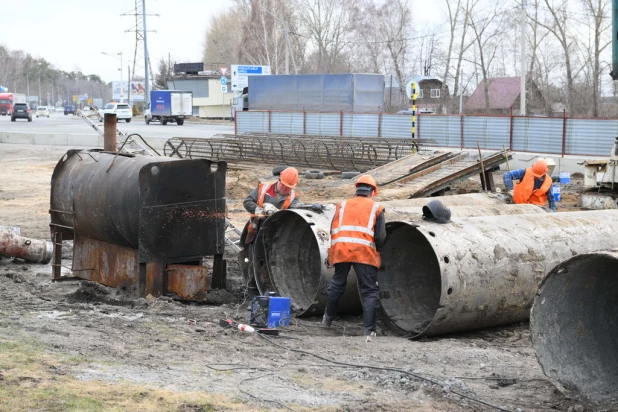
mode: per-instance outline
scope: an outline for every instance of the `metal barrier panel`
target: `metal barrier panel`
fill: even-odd
[[[565,154],[596,155],[607,157],[612,149],[614,140],[618,135],[618,120],[614,119],[567,119],[566,130]]]
[[[562,154],[562,148],[563,118],[513,117],[513,140],[512,151],[522,151],[542,153]]]
[[[450,147],[461,147],[461,121],[460,116],[444,116],[422,115],[417,118],[419,123],[418,130],[418,137],[425,139],[432,139],[438,142],[439,146]]]
[[[303,125],[304,117],[302,112],[271,112],[271,133],[290,134],[303,134]]]
[[[508,148],[510,137],[510,117],[504,117],[468,116],[464,116],[463,122],[464,140],[464,148],[477,148],[477,141],[482,149],[489,149],[502,150],[503,146]]]
[[[411,116],[407,115],[383,114],[381,122],[381,137],[390,138],[398,138],[407,139],[411,138]]]
[[[364,137],[378,137],[378,124],[379,114],[344,113],[342,123],[343,136]]]
[[[249,132],[268,133],[268,112],[260,112],[242,111],[236,113],[237,121],[237,133],[241,134],[244,133]]]
[[[306,113],[305,119],[306,121],[306,134],[336,136],[340,135],[340,113]]]

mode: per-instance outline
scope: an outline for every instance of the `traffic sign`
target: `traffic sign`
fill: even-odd
[[[225,76],[227,74],[228,68],[226,67],[220,67],[219,70],[220,70],[220,74],[223,76]]]
[[[232,90],[237,91],[242,91],[243,88],[248,86],[248,76],[255,75],[270,75],[271,73],[270,66],[239,65],[232,65]]]
[[[227,85],[221,85],[221,92],[223,93],[227,93],[228,91],[227,89]]]
[[[409,81],[406,85],[405,91],[409,99],[417,100],[419,92],[419,87],[418,83],[413,81]],[[413,95],[413,91],[414,89],[414,93]]]
[[[225,85],[229,82],[228,81],[227,77],[223,76],[220,79],[220,80],[221,85]]]

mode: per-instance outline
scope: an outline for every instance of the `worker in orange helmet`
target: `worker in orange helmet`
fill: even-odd
[[[329,264],[334,265],[335,273],[327,290],[328,300],[322,323],[326,327],[330,327],[346,285],[347,277],[351,267],[354,267],[360,287],[363,303],[364,333],[368,342],[376,335],[376,321],[377,313],[380,307],[379,290],[377,279],[377,271],[381,263],[380,255],[377,248],[381,246],[386,238],[384,207],[372,199],[378,192],[377,184],[371,175],[363,175],[356,182],[356,197],[337,204],[331,227],[331,244],[328,255]]]
[[[241,246],[244,250],[239,254],[241,268],[246,268],[247,272],[244,276],[248,278],[248,288],[247,292],[249,296],[254,296],[258,294],[257,286],[252,271],[246,262],[251,262],[252,252],[252,245],[261,223],[267,217],[279,210],[286,209],[296,206],[299,201],[299,194],[295,189],[299,180],[298,170],[293,167],[289,167],[280,172],[278,181],[260,183],[245,199],[243,203],[244,208],[252,215],[246,227],[246,236],[241,238]]]
[[[541,159],[536,162],[532,167],[524,169],[513,170],[504,174],[503,180],[506,187],[512,197],[514,203],[519,204],[526,204],[528,203],[543,207],[546,203],[552,211],[556,211],[556,203],[552,188],[552,179],[547,173],[548,167],[545,161]],[[513,186],[513,180],[518,180],[520,181]]]

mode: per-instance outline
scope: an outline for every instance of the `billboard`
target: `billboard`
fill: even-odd
[[[270,66],[241,65],[232,65],[232,85],[231,89],[234,91],[242,91],[243,88],[248,86],[248,76],[255,75],[271,75]]]
[[[113,81],[112,84],[112,100],[127,100],[129,97],[129,86],[130,88],[130,101],[145,101],[145,82],[141,81],[131,81],[130,84],[126,81],[121,82],[119,81]]]

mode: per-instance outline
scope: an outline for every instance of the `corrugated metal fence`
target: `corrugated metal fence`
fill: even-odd
[[[504,147],[519,152],[531,152],[564,155],[574,155],[607,156],[612,148],[613,142],[618,135],[618,119],[583,119],[564,117],[542,117],[451,115],[419,115],[416,137],[436,140],[440,146],[466,149],[477,148],[477,141],[483,149],[499,150]],[[235,127],[237,133],[253,132],[270,133],[367,137],[411,138],[411,116],[376,113],[324,113],[302,112],[260,111],[237,112]]]

